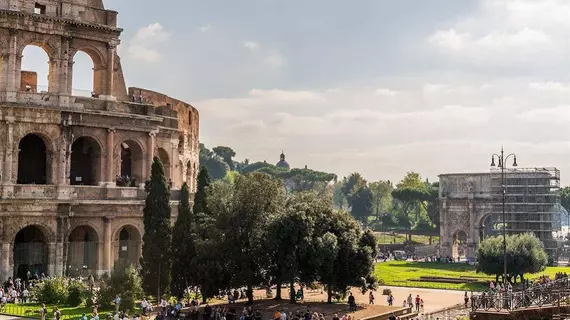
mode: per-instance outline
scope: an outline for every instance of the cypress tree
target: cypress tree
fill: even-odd
[[[157,294],[157,300],[170,287],[171,257],[171,223],[170,191],[164,175],[163,165],[158,157],[154,157],[152,165],[150,180],[146,182],[145,188],[147,193],[144,210],[143,209],[144,231],[141,262],[141,274],[143,281],[143,288],[147,295],[152,295]]]
[[[211,179],[208,170],[206,166],[201,166],[199,171],[197,185],[197,191],[194,198],[193,211],[197,216],[203,214],[207,215],[209,214],[207,206],[206,191],[208,187],[209,187],[211,183]]]
[[[178,208],[178,216],[174,226],[172,237],[172,276],[178,281],[173,281],[171,285],[171,294],[177,297],[183,297],[184,289],[193,284],[190,273],[192,260],[196,255],[195,244],[195,236],[194,232],[195,228],[195,219],[190,209],[189,196],[189,190],[188,185],[184,183],[181,189],[181,199]]]

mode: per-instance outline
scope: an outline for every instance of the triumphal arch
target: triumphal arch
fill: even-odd
[[[117,49],[122,29],[117,27],[117,12],[105,9],[101,0],[1,0],[0,5],[0,49],[2,53],[0,91],[0,281],[12,277],[25,277],[28,271],[56,275],[74,275],[101,274],[111,270],[115,262],[122,259],[137,263],[140,255],[143,229],[142,212],[145,197],[144,182],[148,178],[153,157],[158,156],[162,160],[172,191],[173,221],[176,217],[176,201],[180,196],[180,187],[186,181],[194,193],[198,168],[198,140],[199,114],[191,105],[153,91],[126,86]],[[49,57],[48,87],[42,89],[37,82],[37,73],[22,69],[23,50],[28,46],[41,47]],[[74,58],[78,52],[86,53],[93,62],[93,87],[89,95],[78,95],[72,86]]]

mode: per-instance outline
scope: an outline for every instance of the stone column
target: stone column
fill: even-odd
[[[146,171],[148,175],[146,180],[150,179],[154,155],[155,139],[156,132],[149,132],[149,137],[147,141],[147,167]]]
[[[103,247],[103,259],[102,271],[110,273],[112,269],[112,242],[111,227],[112,219],[105,217],[104,220],[104,224]]]
[[[175,169],[178,165],[178,139],[172,139],[170,140],[171,144],[171,149],[170,170],[170,178],[172,182],[172,188],[175,189],[179,188],[182,185],[178,183],[177,177],[175,174]]]
[[[16,97],[16,93],[19,89],[19,84],[16,83],[17,63],[17,38],[18,30],[14,29],[9,29],[9,42],[7,46],[7,52],[4,53],[3,58],[4,61],[2,73],[3,86],[5,86],[7,96],[6,97],[6,101],[15,101]]]
[[[57,250],[57,242],[51,242],[47,244],[48,248],[48,257],[47,274],[50,276],[56,275],[56,266],[58,257]]]
[[[116,184],[116,180],[114,176],[114,169],[113,171],[114,163],[113,164],[114,156],[114,137],[116,129],[111,128],[109,129],[108,130],[107,138],[106,155],[106,162],[107,166],[106,171],[107,177],[106,175],[107,185],[115,186],[114,185]]]
[[[70,160],[71,154],[71,146],[68,142],[67,136],[67,132],[63,132],[61,138],[59,151],[58,158],[58,166],[59,172],[57,182],[57,184],[62,185],[68,185],[69,181],[68,177],[69,177],[71,158]],[[64,130],[66,131],[67,127],[64,127]]]
[[[11,247],[10,243],[5,240],[3,241],[1,245],[1,249],[0,258],[1,256],[0,265],[0,280],[3,282],[7,280],[8,280],[8,278],[12,276],[12,273],[10,269],[10,260],[12,252],[11,251]]]
[[[12,178],[13,176],[12,172],[13,168],[13,153],[14,149],[13,136],[13,128],[14,118],[10,118],[6,117],[6,123],[7,127],[6,134],[6,145],[4,166],[3,179],[4,184],[13,184],[14,182]]]
[[[117,47],[113,44],[109,43],[107,46],[107,50],[106,79],[106,86],[105,95],[109,96],[109,97],[113,96],[114,76],[115,49]]]
[[[59,68],[60,69],[58,83],[59,81],[59,90],[60,94],[65,95],[71,95],[72,73],[73,60],[70,64],[69,47],[69,42],[71,38],[67,37],[62,37],[61,46],[61,51],[63,52],[61,58]]]

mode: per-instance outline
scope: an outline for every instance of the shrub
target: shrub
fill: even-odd
[[[61,304],[69,302],[67,301],[69,293],[64,278],[57,278],[47,279],[41,283],[37,283],[32,290],[32,294],[39,303],[50,304]]]
[[[82,281],[74,280],[69,283],[68,290],[68,296],[67,303],[71,306],[78,306],[82,303],[84,298],[88,296],[88,288]]]
[[[143,299],[142,281],[136,269],[131,265],[129,265],[118,263],[114,267],[111,277],[104,279],[99,291],[98,303],[102,306],[109,307],[113,305],[114,298],[118,295],[121,299],[120,308],[122,310],[135,310],[135,301]]]

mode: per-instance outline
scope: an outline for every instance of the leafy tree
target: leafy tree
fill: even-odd
[[[195,199],[193,211],[197,217],[196,226],[196,257],[192,260],[191,269],[192,274],[195,284],[199,286],[202,297],[202,301],[204,302],[218,294],[220,289],[227,288],[231,279],[230,267],[227,256],[233,248],[229,247],[225,247],[225,239],[221,229],[218,227],[218,223],[223,224],[223,222],[217,220],[217,213],[227,208],[231,193],[232,185],[218,181],[210,185],[207,169],[203,168],[199,173],[198,186],[203,185],[206,192],[202,193],[197,192]]]
[[[367,182],[360,173],[351,173],[348,177],[343,179],[343,185],[341,189],[343,194],[347,200],[349,206],[352,206],[352,198],[353,192],[359,188],[366,186]]]
[[[171,252],[171,245],[172,233],[170,222],[171,217],[170,198],[170,191],[164,175],[164,170],[161,162],[158,157],[154,157],[152,165],[150,180],[146,183],[145,188],[147,195],[143,212],[144,230],[141,263],[141,271],[145,293],[150,294],[158,293],[158,299],[165,290],[170,288]]]
[[[188,185],[184,183],[181,189],[181,199],[178,208],[178,216],[173,229],[172,236],[172,275],[176,276],[176,281],[172,281],[171,286],[171,294],[177,297],[183,297],[184,289],[192,285],[191,272],[190,274],[192,260],[196,255],[194,234],[195,224],[195,218],[190,208],[189,193]],[[197,193],[205,193],[204,186],[200,184],[200,173],[199,175]],[[204,170],[202,166],[200,172]],[[201,201],[204,201],[202,196]]]
[[[395,189],[392,193],[393,198],[399,202],[398,208],[401,209],[398,219],[402,226],[407,227],[409,240],[411,242],[411,230],[414,224],[420,221],[420,217],[422,206],[422,202],[426,199],[428,194],[422,182],[421,188],[410,187],[399,184],[401,187]],[[414,220],[410,219],[410,214],[415,218]]]
[[[272,218],[284,208],[284,190],[280,181],[266,174],[254,172],[254,173],[239,176],[233,185],[219,192],[210,194],[208,202],[211,211],[216,213],[216,225],[218,230],[223,237],[223,246],[226,253],[224,257],[233,273],[231,281],[234,287],[247,286],[248,303],[253,303],[253,286],[263,283],[268,265],[267,251],[265,247],[265,233]]]
[[[242,174],[251,173],[259,170],[260,169],[268,167],[274,167],[276,168],[277,167],[273,165],[264,161],[262,162],[257,162],[249,164],[243,167],[243,169],[239,172]]]
[[[534,234],[526,233],[527,234],[511,235],[507,236],[507,281],[511,282],[518,277],[524,282],[524,274],[532,273],[536,273],[544,270],[548,262],[548,257],[540,240]],[[477,254],[478,260],[478,271],[491,275],[495,275],[497,280],[504,273],[503,266],[504,261],[503,244],[503,240],[502,236],[496,236],[487,238],[480,243]]]
[[[144,295],[142,287],[142,281],[134,266],[121,263],[116,263],[113,268],[113,271],[110,278],[105,276],[103,279],[103,283],[100,288],[98,303],[104,307],[109,307],[113,305],[114,298],[118,295],[121,299],[120,306],[119,306],[121,310],[136,310],[136,301],[140,301]]]
[[[224,146],[217,146],[212,149],[213,152],[221,158],[223,159],[223,160],[228,166],[230,170],[234,170],[235,168],[233,160],[233,158],[236,154],[234,150],[232,148]]]
[[[373,194],[373,199],[374,211],[377,221],[380,220],[381,215],[387,212],[391,209],[392,203],[392,197],[391,193],[393,189],[393,184],[389,181],[381,181],[376,181],[369,184],[369,187]]]
[[[347,205],[347,201],[345,196],[342,191],[342,187],[344,184],[344,180],[342,181],[338,181],[334,183],[333,188],[333,202],[336,208],[341,209],[341,210]]]
[[[358,188],[354,191],[351,198],[352,198],[351,214],[365,225],[367,224],[368,218],[372,213],[373,209],[373,200],[374,196],[371,190],[366,186]]]
[[[276,285],[276,300],[281,300],[281,286],[285,283],[289,283],[291,292],[294,292],[294,284],[304,260],[303,252],[306,247],[310,245],[311,235],[313,231],[314,221],[311,216],[312,212],[320,210],[323,203],[312,193],[298,193],[290,196],[287,202],[285,211],[277,216],[270,222],[266,236],[267,246],[266,248],[270,254],[270,273]],[[295,297],[291,296],[289,301],[295,304]]]
[[[396,186],[397,189],[408,188],[417,189],[421,189],[425,187],[425,185],[424,181],[422,181],[420,174],[415,172],[408,172],[406,175]]]
[[[210,174],[213,180],[223,179],[226,175],[229,170],[230,170],[230,166],[219,156],[210,150],[205,147],[204,144],[200,144],[199,158],[199,162],[203,165],[207,167]]]
[[[315,223],[319,228],[315,234],[312,254],[319,263],[318,272],[320,282],[326,286],[328,296],[327,301],[331,303],[333,297],[343,297],[350,286],[360,286],[364,294],[367,289],[375,286],[376,279],[372,276],[374,261],[376,254],[376,241],[371,231],[364,232],[354,218],[342,211],[336,211],[322,221],[323,216]]]

